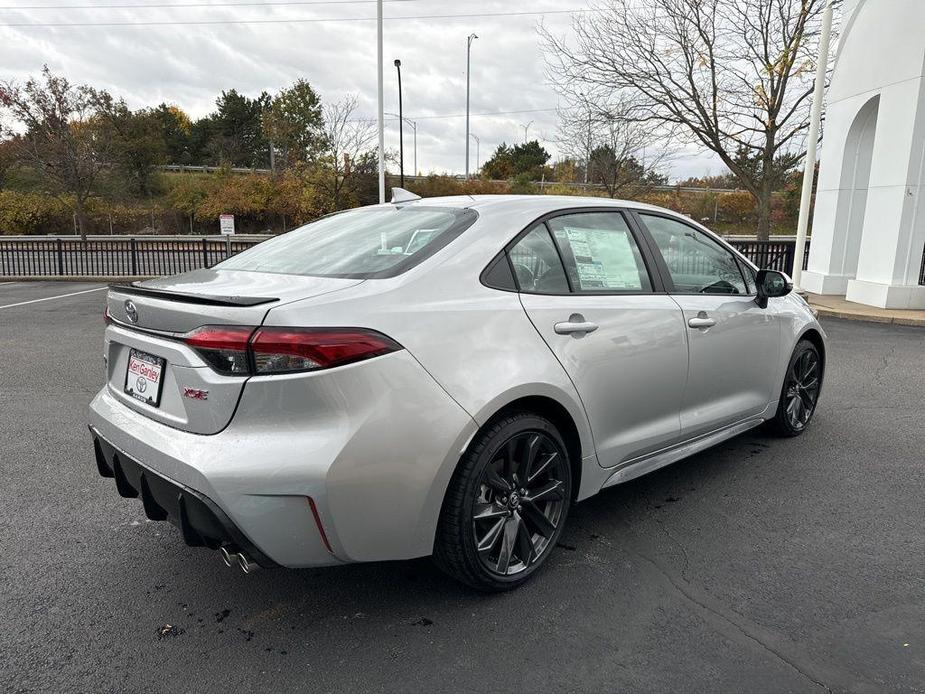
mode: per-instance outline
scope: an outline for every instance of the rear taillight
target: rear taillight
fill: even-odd
[[[192,347],[218,372],[228,375],[260,375],[290,373],[331,368],[371,358],[402,349],[400,345],[377,331],[355,328],[300,328],[229,326],[202,326],[182,337],[184,342]]]
[[[184,342],[194,348],[217,372],[228,375],[246,375],[250,373],[250,365],[248,353],[248,344],[251,336],[256,328],[243,326],[202,326],[184,336]]]
[[[327,329],[266,327],[258,329],[251,341],[255,372],[259,374],[286,373],[330,368],[374,357],[401,349],[400,345],[380,333],[370,330],[349,328]]]

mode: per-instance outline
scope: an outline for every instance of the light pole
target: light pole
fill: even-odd
[[[378,138],[378,178],[379,200],[380,204],[385,203],[384,122],[383,67],[383,0],[377,0],[377,62]]]
[[[586,157],[584,169],[584,183],[589,184],[591,162],[592,142],[592,115],[591,108],[585,93],[581,93],[580,98],[587,111],[587,130],[586,153]]]
[[[416,133],[417,126],[415,121],[403,119],[411,125],[413,133],[413,152],[414,174],[416,176],[418,175],[417,160]]]
[[[391,117],[399,119],[412,127],[413,137],[413,153],[414,175],[416,176],[418,172],[416,140],[416,132],[417,126],[416,121],[410,119],[391,112],[386,112],[385,115]]]
[[[401,74],[401,63],[400,59],[395,59],[394,64],[397,70],[398,82],[399,121],[400,141],[400,187],[404,188],[403,148],[403,128],[402,105]]]
[[[524,129],[524,143],[526,144],[528,136],[528,131],[530,127],[534,122],[532,119],[531,121],[526,124],[521,124],[521,127],[525,128]]]
[[[466,145],[465,172],[465,179],[469,180],[469,122],[470,100],[470,63],[471,47],[473,40],[478,38],[477,34],[473,33],[467,37],[467,54],[466,77]]]
[[[833,9],[833,0],[827,0],[823,15],[815,80],[815,84],[803,177],[801,200],[795,246],[793,274],[793,284],[797,290],[801,289],[802,271],[812,192],[815,169],[817,144],[828,59]]]
[[[480,144],[480,140],[478,136],[474,134],[470,134],[470,137],[476,141],[476,172],[478,175],[480,168],[480,156],[479,152]]]

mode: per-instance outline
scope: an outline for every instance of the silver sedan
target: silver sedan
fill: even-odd
[[[421,199],[398,189],[393,203],[337,213],[244,251],[208,270],[110,288],[105,345],[108,381],[90,405],[90,426],[99,470],[126,497],[140,497],[148,518],[174,522],[187,544],[219,550],[224,560],[249,572],[261,566],[308,567],[433,555],[438,565],[471,587],[501,591],[521,584],[541,567],[555,548],[572,504],[763,424],[788,437],[804,432],[818,403],[825,365],[825,336],[809,307],[780,272],[760,270],[704,227],[667,210],[631,202],[544,196],[486,196]]]

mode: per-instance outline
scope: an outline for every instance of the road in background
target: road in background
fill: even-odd
[[[104,292],[98,291],[0,310],[0,580],[4,597],[0,620],[0,684],[4,691],[174,692],[179,691],[443,692],[558,691],[711,692],[923,691],[925,673],[925,477],[921,453],[925,448],[925,330],[827,320],[831,343],[826,386],[813,428],[802,438],[781,440],[753,431],[705,453],[604,493],[575,507],[557,552],[535,580],[514,593],[482,597],[444,577],[426,559],[319,570],[272,570],[249,576],[223,566],[216,552],[186,547],[173,526],[146,521],[140,502],[119,498],[112,480],[97,477],[86,422],[86,405],[104,380],[101,350]],[[0,284],[0,305],[91,289],[99,284]]]

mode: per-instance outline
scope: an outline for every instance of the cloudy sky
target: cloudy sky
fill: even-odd
[[[272,93],[300,78],[308,79],[327,101],[356,93],[361,116],[374,117],[376,110],[376,40],[375,1],[365,0],[141,0],[0,0],[0,80],[22,80],[38,73],[44,64],[76,83],[87,83],[123,97],[134,108],[166,102],[177,104],[195,118],[209,113],[220,90],[234,88],[253,97],[265,90]],[[385,111],[397,112],[397,89],[393,59],[402,59],[404,114],[417,121],[418,169],[423,172],[463,172],[465,149],[465,76],[467,34],[478,34],[472,50],[471,131],[480,138],[480,157],[483,162],[500,142],[523,142],[525,125],[530,139],[537,138],[556,156],[556,94],[544,75],[544,61],[536,27],[541,20],[557,33],[568,34],[572,16],[561,11],[585,7],[584,0],[467,0],[384,0]],[[712,157],[692,150],[671,163],[672,179],[720,172],[723,168]],[[386,147],[398,149],[397,123],[387,122]],[[412,139],[406,127],[406,172],[412,170]],[[526,13],[508,16],[477,16],[495,13]]]

